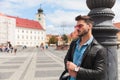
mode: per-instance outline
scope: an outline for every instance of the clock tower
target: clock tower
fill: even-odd
[[[42,26],[46,31],[46,27],[45,18],[45,14],[44,14],[42,9],[40,8],[39,8],[37,13],[36,14],[36,19]]]

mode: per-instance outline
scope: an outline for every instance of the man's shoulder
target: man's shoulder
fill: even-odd
[[[102,48],[102,50],[106,48],[98,42],[98,41],[94,39],[93,42],[92,48],[95,50],[101,50]]]
[[[70,46],[74,47],[72,46],[76,44],[76,43],[79,39],[78,37],[77,39],[73,39],[70,44]]]

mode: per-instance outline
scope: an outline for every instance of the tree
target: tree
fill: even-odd
[[[49,44],[56,44],[58,40],[57,39],[55,36],[52,36],[49,40]]]
[[[62,40],[66,43],[68,42],[68,38],[67,35],[63,34],[62,36]]]

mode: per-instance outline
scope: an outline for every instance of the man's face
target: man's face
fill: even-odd
[[[75,25],[75,31],[77,31],[79,37],[82,37],[88,34],[89,30],[91,29],[90,25],[87,24],[83,21],[85,20],[79,20],[77,23],[76,27]]]

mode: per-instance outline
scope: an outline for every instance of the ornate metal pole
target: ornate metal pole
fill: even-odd
[[[87,14],[92,17],[95,22],[94,25],[93,30],[93,34],[94,36],[98,41],[100,43],[105,47],[106,47],[107,51],[107,53],[106,53],[108,57],[107,60],[107,71],[106,76],[107,74],[107,78],[103,80],[118,80],[118,76],[117,63],[117,38],[116,34],[118,31],[114,26],[112,22],[112,18],[113,19],[115,15],[111,9],[115,3],[116,0],[87,0],[86,2],[88,7],[91,11]]]

